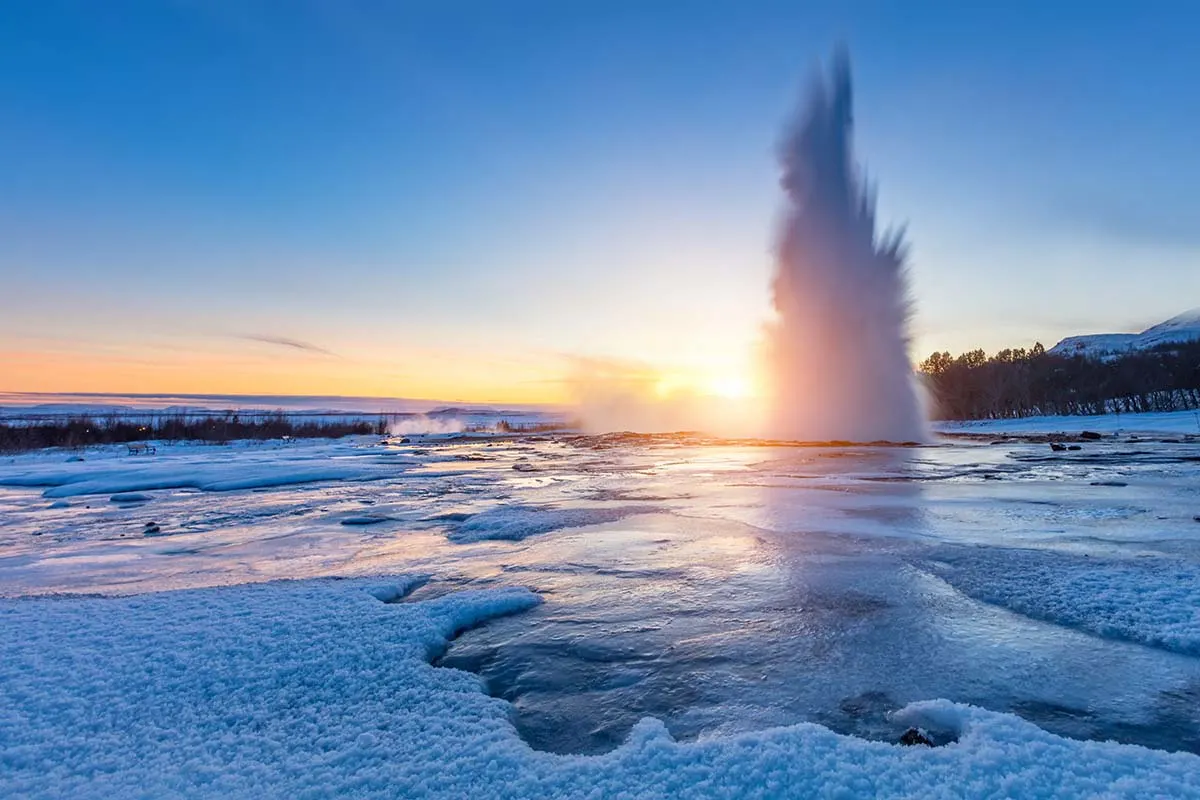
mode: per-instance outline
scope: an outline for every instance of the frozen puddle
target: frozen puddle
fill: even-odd
[[[100,448],[79,462],[50,451],[0,460],[0,636],[0,795],[245,794],[349,793],[364,796],[534,796],[631,793],[639,796],[906,795],[1016,794],[1200,794],[1200,459],[1197,442],[1110,439],[1058,454],[1045,444],[956,442],[926,448],[798,447],[624,435],[440,440],[385,445],[372,438],[291,445],[162,446],[154,458],[129,459]],[[914,723],[953,743],[933,749],[892,744]]]
[[[533,551],[505,567],[505,578],[543,590],[547,603],[532,612],[469,633],[452,647],[441,663],[480,673],[491,693],[514,704],[516,725],[530,745],[558,753],[602,753],[620,744],[644,715],[661,719],[675,737],[685,741],[809,720],[857,736],[896,742],[906,726],[890,717],[891,712],[924,698],[948,698],[1017,714],[1061,735],[1200,752],[1200,660],[1187,652],[1172,652],[1184,616],[1197,634],[1195,583],[1156,619],[1142,618],[1132,576],[1099,573],[1114,593],[1123,587],[1133,630],[1117,630],[1097,604],[1114,598],[1085,594],[1068,572],[1056,586],[1022,562],[989,565],[997,571],[1024,568],[1045,594],[1016,594],[1002,581],[992,602],[978,602],[930,567],[929,556],[947,557],[947,552],[905,543],[885,550],[860,541],[815,534],[798,540],[772,536],[735,524],[709,524],[683,537],[673,531],[676,520],[659,518],[559,538],[553,548],[564,560],[547,567]],[[1076,605],[1061,609],[1061,595],[1076,591]],[[1164,576],[1138,576],[1149,587]]]

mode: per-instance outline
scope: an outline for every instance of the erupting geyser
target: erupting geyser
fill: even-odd
[[[876,235],[874,192],[856,164],[852,150],[852,90],[848,55],[840,51],[834,58],[830,77],[817,72],[805,108],[788,132],[780,150],[783,187],[787,195],[786,212],[777,245],[777,266],[772,288],[778,318],[769,329],[772,387],[770,417],[771,435],[791,440],[908,441],[924,439],[925,426],[907,353],[911,301],[907,292],[903,232],[895,229]]]

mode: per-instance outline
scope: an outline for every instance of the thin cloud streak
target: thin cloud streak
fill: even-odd
[[[312,343],[289,338],[264,334],[248,334],[235,334],[235,338],[247,341],[262,343],[341,359],[341,356],[327,349]]]

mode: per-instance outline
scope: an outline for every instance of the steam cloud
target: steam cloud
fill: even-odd
[[[585,430],[591,433],[622,431],[649,433],[699,431],[731,437],[761,435],[757,405],[752,399],[737,400],[699,395],[693,391],[679,390],[665,396],[658,394],[655,388],[660,376],[652,367],[635,362],[613,359],[574,357],[574,369],[566,385],[575,399],[577,414]]]
[[[903,230],[890,230],[877,237],[874,190],[862,175],[852,152],[852,93],[848,53],[840,50],[834,57],[829,76],[817,71],[803,111],[789,130],[780,148],[781,184],[787,195],[786,215],[778,237],[773,297],[778,318],[768,329],[771,389],[768,427],[771,437],[796,440],[912,441],[925,439],[926,430],[907,353],[911,301],[908,295]]]
[[[419,434],[443,434],[463,432],[466,428],[466,424],[458,418],[434,418],[424,415],[416,415],[393,421],[388,427],[388,433],[392,436],[397,436]]]

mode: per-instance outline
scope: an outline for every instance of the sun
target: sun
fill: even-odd
[[[732,375],[719,375],[709,379],[707,386],[708,393],[715,396],[731,399],[741,399],[749,396],[751,388],[749,382],[744,376]]]

